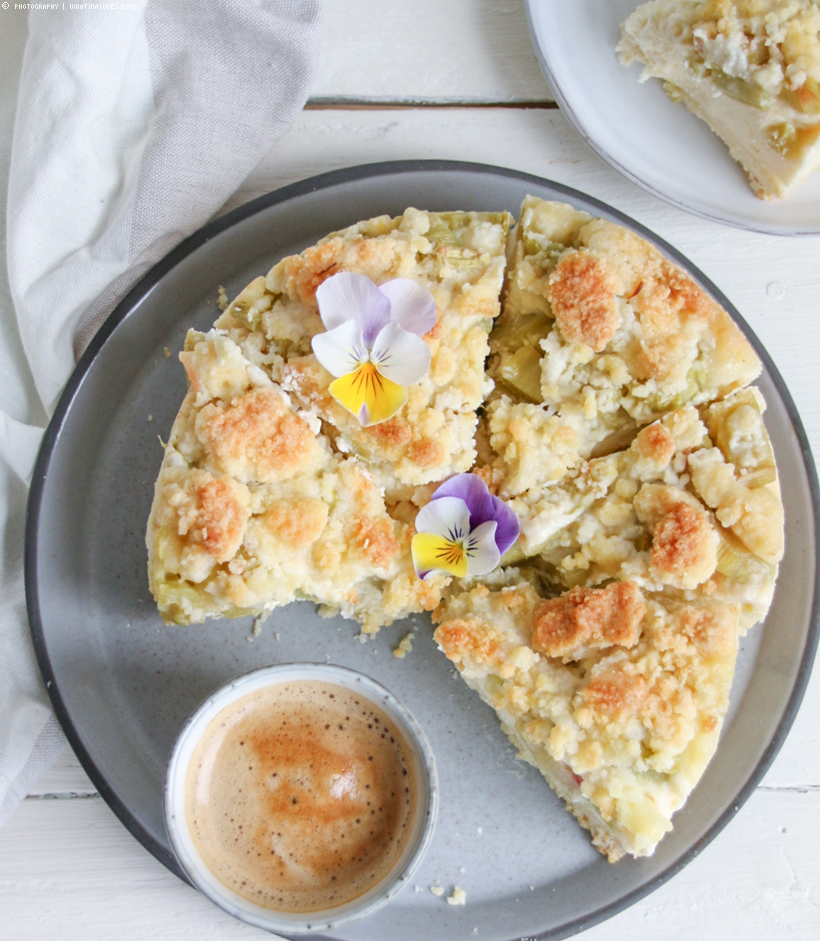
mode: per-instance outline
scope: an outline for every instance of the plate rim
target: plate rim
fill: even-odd
[[[578,117],[563,89],[539,41],[535,20],[534,7],[541,0],[525,0],[526,16],[531,42],[542,72],[562,112],[585,143],[606,163],[631,182],[657,198],[678,209],[708,221],[763,235],[772,235],[784,238],[800,238],[820,235],[820,222],[810,228],[751,222],[742,217],[713,212],[677,199],[634,173],[604,148],[588,131],[585,125]]]
[[[38,578],[39,521],[51,459],[60,442],[62,430],[76,396],[100,351],[118,326],[174,267],[215,236],[272,206],[330,187],[388,175],[449,172],[483,173],[547,187],[570,200],[575,199],[592,206],[644,237],[691,274],[730,313],[761,359],[789,417],[800,450],[811,499],[811,515],[816,544],[820,529],[820,488],[809,441],[791,394],[763,345],[734,305],[690,260],[654,232],[614,207],[581,191],[549,179],[507,168],[471,162],[442,160],[393,160],[336,169],[289,184],[249,201],[201,227],[156,263],[114,308],[85,349],[63,391],[43,437],[32,476],[27,504],[24,555],[24,580],[29,627],[40,672],[56,716],[78,760],[104,800],[126,828],[161,864],[190,885],[176,858],[141,825],[92,760],[70,718],[50,662],[39,605]],[[815,552],[814,589],[805,645],[789,698],[768,745],[743,787],[713,824],[681,857],[652,879],[611,902],[568,923],[533,936],[533,941],[559,941],[608,919],[650,894],[684,868],[721,832],[750,797],[778,754],[796,717],[808,683],[820,638],[820,552]],[[309,937],[331,941],[338,940],[321,934]]]

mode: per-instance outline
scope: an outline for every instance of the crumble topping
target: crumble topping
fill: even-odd
[[[820,10],[812,0],[703,0],[691,13],[692,44],[707,67],[722,69],[726,74],[749,80],[776,95],[785,86],[793,90],[803,87],[808,80],[820,81]]]
[[[613,337],[620,323],[616,295],[617,283],[613,269],[602,259],[583,251],[567,251],[549,277],[549,298],[554,316],[564,336],[571,342],[584,343],[595,352],[602,351]]]
[[[167,527],[168,541],[166,548],[169,569],[194,582],[202,582],[215,564],[227,562],[234,556],[242,541],[246,524],[250,515],[250,494],[246,487],[227,476],[216,477],[204,471],[194,470],[187,472],[180,468],[175,468],[163,480],[163,511],[158,524]]]
[[[617,645],[630,648],[637,643],[640,635],[640,627],[646,612],[645,602],[638,586],[630,582],[618,582],[601,589],[574,588],[560,597],[544,601],[536,611],[533,625],[532,648],[551,657],[561,657],[567,660],[579,660],[592,649]]]
[[[207,450],[209,464],[243,482],[266,483],[288,479],[299,473],[310,472],[322,462],[323,454],[314,432],[305,420],[291,410],[282,393],[271,389],[255,389],[237,396],[227,405],[210,403],[201,409],[195,423],[196,434]]]

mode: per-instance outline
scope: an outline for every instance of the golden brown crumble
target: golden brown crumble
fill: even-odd
[[[603,350],[615,334],[620,321],[615,295],[616,283],[614,272],[605,260],[583,251],[573,251],[565,254],[549,278],[549,297],[555,317],[565,337],[571,342],[584,343],[596,352]]]
[[[716,563],[715,543],[712,527],[706,514],[684,503],[680,503],[675,506],[656,523],[653,532],[651,562],[654,569],[665,576],[672,576],[682,583],[697,584],[707,579],[714,571]]]
[[[643,429],[636,437],[636,448],[641,456],[660,466],[668,464],[677,449],[674,437],[666,427],[659,423],[655,423]]]
[[[196,421],[196,431],[199,438],[207,447],[213,463],[218,469],[231,474],[243,482],[255,481],[260,483],[285,480],[304,470],[309,470],[319,459],[321,454],[314,433],[305,421],[291,411],[282,394],[274,390],[255,389],[235,398],[226,408],[211,402],[201,410]]]
[[[328,520],[328,506],[323,500],[313,497],[303,497],[277,501],[265,517],[265,525],[277,538],[287,545],[297,549],[302,549],[314,543],[322,533]]]
[[[641,624],[645,614],[645,604],[640,589],[633,582],[619,582],[601,589],[577,587],[557,598],[544,601],[536,612],[533,628],[532,648],[549,656],[577,660],[590,649],[618,645],[631,648],[638,642]]]

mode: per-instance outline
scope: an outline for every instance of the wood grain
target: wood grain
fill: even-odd
[[[272,937],[233,920],[161,866],[123,828],[100,798],[62,801],[28,799],[0,833],[0,897],[2,904],[0,938],[27,941],[58,939],[138,941],[162,938],[203,941]],[[820,923],[820,859],[816,851],[820,810],[820,791],[797,792],[758,790],[724,832],[675,878],[627,910],[584,934],[585,941],[672,941],[683,939],[787,939],[791,941],[815,941]],[[469,910],[471,888],[468,873],[462,880]],[[446,905],[445,899],[424,898],[427,905]],[[806,838],[807,826],[813,829],[814,841]]]
[[[319,68],[310,97],[324,100],[447,102],[458,101],[483,102],[552,101],[552,96],[535,59],[527,26],[523,0],[406,0],[360,0],[350,3],[325,2]]]

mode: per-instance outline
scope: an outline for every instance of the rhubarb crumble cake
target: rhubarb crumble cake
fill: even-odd
[[[733,158],[742,165],[756,194],[764,199],[781,198],[820,167],[820,8],[815,0],[654,0],[639,7],[623,24],[618,51],[623,64],[638,61],[644,65],[641,82],[651,77],[660,78],[672,100],[680,101],[726,143]]]
[[[188,625],[210,617],[261,614],[300,598],[357,621],[366,634],[413,612],[433,611],[437,643],[465,680],[494,710],[521,757],[538,768],[608,858],[650,855],[702,774],[717,745],[735,666],[739,637],[768,612],[783,548],[783,513],[773,452],[764,424],[764,400],[753,384],[761,364],[737,325],[688,275],[633,232],[564,205],[526,197],[514,233],[507,213],[434,213],[409,209],[400,217],[365,220],[281,261],[241,292],[208,333],[189,332],[181,358],[190,386],[165,447],[147,532],[150,587],[165,621]],[[370,422],[376,393],[395,400],[391,416]],[[457,526],[440,523],[459,504],[469,511]],[[409,314],[408,300],[422,296],[425,313]],[[361,310],[338,314],[351,297],[361,298]],[[421,546],[434,562],[420,564]]]

